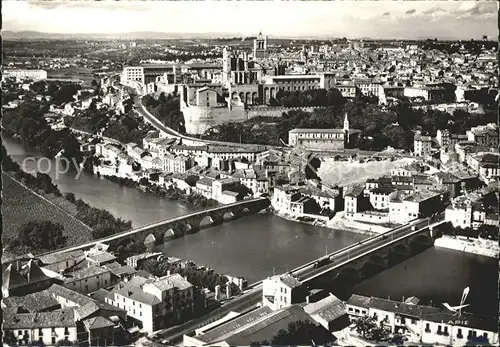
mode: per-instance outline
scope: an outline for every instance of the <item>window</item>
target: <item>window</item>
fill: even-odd
[[[430,332],[430,324],[428,323],[426,323],[426,327],[425,332]]]
[[[415,319],[411,319],[411,324],[415,325],[416,324],[416,320]]]
[[[457,338],[460,339],[463,337],[462,333],[462,329],[460,328],[458,328],[457,334]]]
[[[483,337],[486,339],[488,339],[488,335],[485,331],[485,333],[483,333]]]
[[[41,328],[39,328],[38,336],[39,334],[39,336],[43,336],[43,329]]]
[[[18,333],[19,336],[22,336],[23,335],[22,330],[19,330]]]
[[[360,310],[359,309],[355,309],[355,313],[358,314],[360,313]]]
[[[68,327],[65,327],[64,334],[65,335],[69,335],[69,331]]]
[[[437,334],[441,335],[442,334],[441,327],[439,324],[438,327]]]
[[[51,340],[53,345],[54,344],[56,343],[56,337],[52,337]]]
[[[348,309],[349,312],[352,312],[353,310],[352,306],[351,308],[350,306]]]
[[[54,335],[55,331],[55,327],[52,327],[51,330],[51,331]]]

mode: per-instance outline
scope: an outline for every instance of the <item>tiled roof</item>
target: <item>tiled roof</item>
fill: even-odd
[[[197,337],[198,340],[208,344],[214,341],[220,341],[220,338],[230,333],[234,332],[238,329],[267,315],[273,312],[271,308],[267,306],[262,307],[257,309],[246,314],[240,316],[222,325],[209,330],[204,334]]]
[[[21,308],[29,312],[40,312],[60,307],[58,302],[49,292],[45,291],[41,291],[26,295],[17,297],[17,296],[3,298],[3,304],[7,307],[17,308]]]
[[[322,318],[330,322],[346,314],[345,304],[335,296],[331,295],[317,302],[309,304],[304,307],[305,312],[311,315],[318,315]]]
[[[46,291],[55,297],[61,297],[67,299],[72,302],[79,306],[82,306],[93,300],[87,296],[66,288],[56,284],[51,285]]]
[[[74,251],[59,253],[51,253],[46,255],[38,256],[38,259],[44,264],[52,264],[81,257],[85,254],[82,250],[76,250]]]
[[[65,282],[67,283],[86,278],[99,275],[106,273],[111,271],[110,270],[103,267],[96,266],[92,266],[76,271],[69,275],[66,275],[67,278]]]
[[[98,317],[94,317],[83,321],[84,324],[87,330],[92,330],[104,328],[109,327],[113,327],[114,323],[103,317],[99,316]]]
[[[369,307],[370,298],[368,297],[355,294],[354,294],[347,300],[346,304],[350,305],[367,308]]]
[[[171,288],[172,287],[178,288],[180,290],[184,290],[189,288],[193,285],[189,282],[179,274],[173,274],[171,275],[162,277],[157,280],[154,284],[161,283],[163,285]]]
[[[27,285],[28,283],[24,277],[10,264],[7,267],[3,274],[2,283],[2,288],[13,289]]]
[[[66,308],[49,312],[35,313],[9,314],[4,316],[4,323],[3,328],[12,330],[21,329],[32,329],[58,327],[76,327],[76,322],[74,312],[74,308]]]
[[[455,313],[442,308],[433,307],[400,302],[380,298],[357,296],[359,298],[350,303],[352,297],[348,300],[348,304],[361,307],[369,307],[371,308],[417,318],[434,322],[473,328],[496,332],[498,329],[498,322],[496,319],[488,317],[482,317],[467,313],[462,312],[460,319],[460,323],[455,323],[457,317]],[[362,303],[360,305],[356,303]]]
[[[33,260],[34,259],[30,259],[27,265],[27,270],[25,275],[29,283],[40,282],[38,281],[43,281],[49,278]]]
[[[113,254],[106,252],[96,252],[98,253],[90,254],[87,257],[87,258],[96,262],[102,263],[105,262],[109,262],[115,260],[116,258]]]
[[[273,312],[262,318],[249,324],[245,327],[234,332],[226,335],[226,338],[222,337],[229,346],[237,346],[250,345],[251,342],[258,341],[262,341],[276,335],[282,329],[287,330],[290,323],[300,321],[312,320],[299,305],[293,305],[282,310]]]
[[[126,275],[132,275],[136,273],[137,271],[133,268],[129,266],[121,266],[121,267],[114,269],[111,270],[112,273],[117,276]]]
[[[345,130],[341,129],[308,129],[296,128],[291,130],[290,129],[289,133],[342,133],[343,135],[344,131]]]

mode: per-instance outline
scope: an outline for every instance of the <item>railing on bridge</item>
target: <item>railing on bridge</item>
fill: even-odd
[[[96,240],[77,246],[66,247],[53,252],[49,252],[37,255],[39,256],[51,254],[58,254],[80,249],[89,248],[98,243],[106,243],[149,229],[153,227],[184,220],[201,214],[210,214],[210,213],[255,202],[268,200],[269,199],[261,197],[239,201],[235,203],[229,204],[207,209],[196,211],[189,214],[171,218],[147,224],[137,228],[132,229]]]
[[[354,256],[341,263],[338,263],[331,267],[325,269],[309,277],[302,280],[302,282],[306,282],[311,280],[324,274],[331,271],[336,268],[347,264],[356,259],[361,258],[379,249],[386,247],[392,243],[398,242],[404,239],[419,233],[423,230],[434,227],[445,222],[441,220],[437,221],[431,225],[430,223],[426,226],[419,228],[411,228],[409,233],[396,238],[388,239],[386,243],[385,243],[360,254]],[[340,253],[344,253],[353,249],[357,247],[366,246],[366,240],[354,245],[354,247],[347,247],[341,250],[343,252],[337,252],[337,257]],[[375,239],[379,239],[385,236],[389,233],[395,232],[396,228],[390,231],[369,240],[369,242],[373,242]],[[416,223],[425,221],[426,219],[424,219]],[[429,222],[431,221],[428,218],[427,220]],[[409,227],[407,225],[403,227]]]

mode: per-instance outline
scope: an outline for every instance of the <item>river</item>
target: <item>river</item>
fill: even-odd
[[[305,224],[288,221],[272,215],[253,215],[202,230],[198,233],[175,239],[157,248],[167,255],[192,260],[199,264],[210,266],[219,272],[247,278],[251,283],[276,273],[282,273],[321,256],[326,251],[330,252],[354,243],[366,237],[360,234],[330,230]],[[467,285],[471,288],[468,302],[471,306],[466,310],[484,315],[496,315],[498,311],[497,295],[498,263],[495,259],[432,247],[416,256],[358,284],[353,291],[359,294],[398,299],[411,296],[419,297],[424,305],[432,301],[435,306],[444,301],[453,306],[459,304],[462,291]],[[56,177],[53,169],[49,174],[62,192],[71,192],[93,206],[106,209],[116,216],[132,222],[134,227],[186,213],[192,209],[176,202],[145,193],[137,189],[122,187],[107,180],[84,173],[76,180],[73,172]],[[15,161],[21,164],[24,158],[31,156],[39,158],[40,154],[4,136],[3,143]],[[31,163],[25,167],[33,169],[35,164]]]

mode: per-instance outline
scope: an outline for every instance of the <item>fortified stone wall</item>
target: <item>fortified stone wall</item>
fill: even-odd
[[[282,113],[294,110],[299,110],[307,112],[311,112],[317,107],[300,107],[296,108],[274,107],[258,107],[245,110],[244,106],[241,106],[234,102],[230,111],[228,107],[219,107],[187,106],[185,102],[181,100],[181,110],[184,116],[186,132],[189,134],[194,134],[198,135],[203,133],[214,126],[230,122],[242,122],[259,116],[268,117],[281,117]]]

